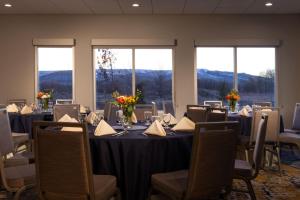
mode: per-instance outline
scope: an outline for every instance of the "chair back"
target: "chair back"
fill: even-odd
[[[111,102],[107,102],[105,103],[104,112],[104,119],[108,122],[115,123],[117,119],[116,114],[116,113],[119,109],[117,105],[115,105]]]
[[[54,121],[57,121],[66,114],[67,114],[72,118],[76,118],[74,119],[79,120],[80,114],[80,105],[78,104],[65,104],[67,105],[61,104],[62,105],[58,104],[59,105],[54,105],[53,112],[54,117]]]
[[[279,108],[269,107],[265,107],[263,108],[254,108],[253,111],[252,125],[251,132],[250,140],[250,144],[252,144],[257,141],[256,140],[257,136],[255,135],[258,133],[258,129],[261,118],[263,114],[267,114],[268,116],[268,121],[265,141],[269,143],[271,142],[274,143],[278,143],[279,141],[280,121],[280,115]]]
[[[64,104],[62,105],[69,104],[73,104],[73,100],[71,99],[56,99],[56,104]]]
[[[227,109],[223,108],[210,108],[208,113],[207,114],[207,122],[214,122],[223,121],[227,121],[227,117],[228,113]]]
[[[204,101],[204,105],[208,105],[212,107],[213,108],[222,108],[222,106],[223,102],[221,101],[215,100],[211,101],[212,100],[208,101]]]
[[[8,114],[6,110],[6,108],[1,108],[0,111],[0,154],[4,156],[10,153],[14,152],[14,146],[13,139],[12,137],[10,124]]]
[[[10,99],[6,102],[9,104],[15,104],[19,107],[23,107],[22,106],[26,105],[27,101],[26,99]]]
[[[300,130],[300,103],[296,103],[294,111],[292,126],[292,129]]]
[[[207,120],[207,114],[209,111],[209,109],[210,107],[206,105],[187,105],[187,117],[192,120],[192,121],[196,123],[197,122],[206,122]]]
[[[267,131],[268,119],[268,115],[263,114],[260,119],[259,122],[256,137],[256,141],[253,154],[253,167],[255,171],[254,175],[255,177],[258,173],[261,166],[261,161],[262,161],[264,145]]]
[[[264,107],[272,107],[272,102],[254,102],[253,104],[254,108],[255,106]]]
[[[146,120],[145,119],[144,114],[145,111],[148,111],[152,112],[152,115],[157,115],[156,106],[156,104],[154,103],[150,104],[137,104],[136,103],[134,112],[137,118],[137,120],[142,121]]]
[[[215,130],[205,128],[205,123],[197,123],[194,135],[193,143],[191,160],[188,179],[186,195],[185,199],[187,200],[216,198],[225,190],[230,191],[232,183],[237,141],[238,122],[231,122],[229,126],[237,127],[233,129],[228,129],[226,126],[226,122],[221,122],[224,124],[218,124]],[[208,125],[212,127],[213,122]]]
[[[173,103],[172,101],[163,101],[163,110],[165,114],[168,114],[169,113],[173,115],[174,117],[175,115],[175,113]]]
[[[87,124],[71,123],[47,122],[34,122],[33,127],[35,138],[34,142],[35,146],[36,172],[38,193],[42,199],[54,200],[59,199],[94,199],[94,191],[89,144],[88,140],[87,129]],[[82,128],[82,132],[67,132],[61,131],[61,127],[78,127]]]

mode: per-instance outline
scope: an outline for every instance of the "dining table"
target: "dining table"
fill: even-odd
[[[148,196],[151,183],[151,175],[157,173],[161,173],[185,169],[188,169],[189,165],[192,146],[192,142],[193,134],[190,132],[171,132],[168,128],[167,132],[167,136],[160,136],[143,134],[147,127],[142,125],[134,125],[125,135],[117,136],[108,135],[100,136],[95,136],[94,133],[95,127],[89,125],[89,134],[91,157],[94,174],[108,174],[116,176],[123,200],[145,200]],[[118,128],[112,126],[119,132]]]

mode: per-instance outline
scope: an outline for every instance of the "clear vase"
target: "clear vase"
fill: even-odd
[[[238,102],[234,101],[230,101],[229,103],[229,107],[231,112],[235,112],[236,110],[236,103]]]

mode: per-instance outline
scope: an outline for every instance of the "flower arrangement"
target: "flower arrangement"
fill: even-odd
[[[234,112],[235,110],[237,101],[241,100],[240,99],[240,96],[237,90],[233,89],[225,96],[227,97],[225,97],[228,102],[230,109],[230,111]]]
[[[38,93],[36,98],[40,101],[40,102],[42,106],[43,111],[44,110],[47,110],[49,105],[49,100],[52,99],[52,90],[51,92],[47,92],[41,91],[39,92]]]
[[[112,103],[114,104],[118,106],[119,106],[120,109],[122,109],[123,113],[124,116],[130,120],[131,117],[134,110],[134,107],[137,103],[141,95],[141,93],[138,89],[135,96],[128,96],[120,95],[118,91],[113,92],[112,97],[116,100]]]

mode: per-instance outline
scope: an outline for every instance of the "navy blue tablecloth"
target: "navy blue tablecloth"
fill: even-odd
[[[110,174],[116,176],[123,200],[146,200],[151,184],[151,175],[155,173],[159,173],[185,169],[189,167],[190,158],[192,146],[192,133],[176,133],[176,135],[163,137],[155,136],[149,136],[147,137],[140,134],[144,131],[131,131],[126,135],[117,137],[109,136],[94,136],[94,130],[93,127],[90,131],[90,143],[93,168],[94,174]]]
[[[18,113],[9,113],[10,124],[12,132],[21,133],[28,133],[31,139],[32,137],[32,122],[35,121],[52,121],[53,119],[53,115],[50,113],[41,113],[23,114],[25,115]]]

